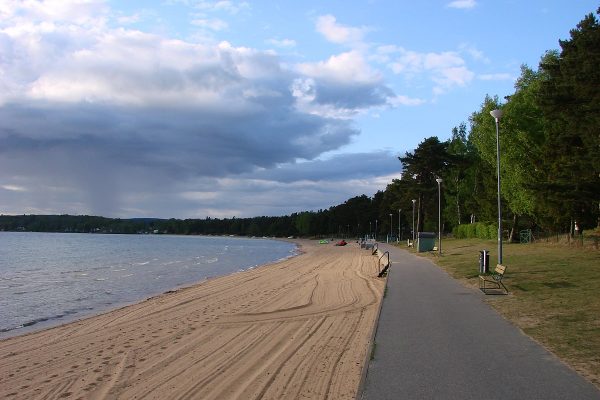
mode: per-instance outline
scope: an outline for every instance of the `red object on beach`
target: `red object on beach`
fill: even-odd
[[[337,241],[336,246],[343,246],[347,245],[347,242],[344,240],[342,240],[338,242]]]

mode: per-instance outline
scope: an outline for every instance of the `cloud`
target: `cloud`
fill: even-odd
[[[375,151],[377,152],[363,153],[339,154],[325,160],[315,160],[304,162],[297,162],[286,164],[274,169],[256,171],[251,174],[245,174],[241,177],[284,183],[303,182],[307,181],[316,182],[344,182],[349,176],[355,179],[367,179],[378,176],[387,176],[394,173],[400,174],[401,165],[396,156],[386,151]],[[369,165],[368,170],[364,165]]]
[[[0,185],[0,189],[1,188],[8,191],[21,192],[27,191],[27,189],[23,187],[14,185]]]
[[[237,2],[225,0],[210,2],[212,1],[200,1],[195,3],[194,7],[201,10],[206,11],[216,12],[223,11],[230,14],[236,14],[241,11],[250,9],[250,4],[244,1],[240,2]]]
[[[430,52],[426,53],[407,50],[401,47],[388,46],[384,48],[379,48],[379,56],[386,60],[389,60],[388,64],[394,73],[404,76],[407,80],[422,79],[427,79],[435,84],[433,91],[435,95],[440,95],[455,87],[465,86],[471,82],[476,75],[468,68],[464,59],[456,52],[450,51],[435,53],[437,52]]]
[[[389,98],[389,102],[392,106],[396,107],[401,106],[415,106],[420,105],[425,103],[427,102],[423,99],[418,98],[414,98],[407,96],[402,95],[399,95]]]
[[[229,30],[230,23],[226,20],[231,18],[231,16],[250,9],[249,3],[245,2],[237,2],[226,0],[220,1],[197,1],[193,2],[185,1],[181,2],[193,10],[189,15],[190,19],[190,24],[198,28],[198,30],[193,36],[195,41],[207,41],[212,42],[216,39],[212,36],[216,33]]]
[[[465,9],[469,9],[474,8],[477,4],[476,0],[456,0],[451,2],[446,6],[450,8]]]
[[[281,48],[291,48],[296,46],[296,41],[295,41],[291,39],[270,39],[266,42],[274,46]]]
[[[477,79],[487,81],[494,81],[511,80],[515,80],[516,78],[510,74],[508,73],[496,73],[494,74],[481,74],[477,76]]]
[[[134,215],[175,217],[204,216],[208,211],[249,216],[266,209],[273,194],[282,197],[272,213],[305,208],[297,199],[309,196],[316,207],[324,207],[356,194],[359,189],[373,190],[372,177],[386,169],[372,161],[362,165],[364,170],[355,172],[366,181],[354,185],[338,182],[340,189],[324,190],[318,182],[340,176],[352,161],[308,164],[298,164],[296,160],[314,160],[349,143],[359,132],[348,117],[364,110],[385,106],[399,98],[384,84],[378,72],[371,69],[360,53],[349,51],[320,62],[301,64],[290,69],[275,52],[234,46],[226,42],[215,44],[188,42],[125,28],[111,28],[109,11],[101,1],[41,2],[13,2],[1,11],[0,40],[0,184],[3,191],[1,211],[5,213],[83,213],[125,217]],[[308,165],[320,165],[328,171],[320,177]],[[72,7],[60,14],[55,12],[54,5],[68,4]],[[212,7],[234,12],[225,2],[212,3]],[[253,208],[244,203],[250,199],[255,202]]]
[[[362,42],[364,35],[367,31],[367,28],[359,28],[347,26],[338,23],[335,17],[331,15],[325,15],[317,17],[316,27],[317,31],[323,35],[330,42],[338,44],[355,44]]]
[[[384,84],[382,75],[379,71],[372,69],[359,51],[354,50],[332,56],[324,61],[309,63],[300,63],[296,65],[296,69],[303,77],[295,79],[292,86],[292,93],[295,98],[298,109],[311,114],[336,118],[350,118],[368,109],[392,105],[396,96],[392,90]]]
[[[220,31],[224,30],[228,28],[228,23],[222,19],[216,18],[196,18],[191,21],[191,24],[198,27],[203,28],[209,29],[215,31]]]
[[[358,50],[351,51],[331,56],[328,60],[315,63],[303,63],[298,65],[298,70],[305,75],[315,78],[321,78],[330,81],[364,83],[374,83],[382,80],[382,75],[378,72],[372,69]]]
[[[104,0],[54,0],[38,1],[4,0],[0,8],[1,21],[10,21],[22,23],[27,25],[42,22],[48,24],[67,21],[79,25],[96,25],[105,18],[109,10]]]
[[[471,45],[464,43],[459,46],[460,51],[462,52],[466,52],[470,57],[476,61],[479,61],[488,64],[491,62],[489,58],[485,56],[483,52],[479,50],[475,47]]]
[[[309,210],[326,209],[333,205],[341,203],[352,197],[363,194],[371,195],[400,174],[400,163],[392,154],[383,152],[338,155],[326,160],[317,160],[305,162],[285,164],[276,169],[262,170],[233,177],[219,178],[203,178],[194,183],[195,190],[180,193],[181,208],[195,208],[194,213],[199,216],[240,217],[262,215],[280,215]]]

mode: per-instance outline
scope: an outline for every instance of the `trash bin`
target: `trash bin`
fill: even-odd
[[[479,252],[480,253],[479,258],[479,270],[480,274],[484,274],[489,272],[489,251],[484,249]]]
[[[417,251],[419,252],[432,251],[435,245],[436,238],[436,234],[433,232],[418,232],[417,237],[418,242],[417,243]]]

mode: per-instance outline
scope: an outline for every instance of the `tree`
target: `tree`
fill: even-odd
[[[442,176],[450,164],[450,157],[448,153],[448,143],[439,141],[438,137],[429,137],[419,144],[418,148],[413,152],[407,152],[404,157],[398,157],[403,166],[402,179],[413,179],[416,185],[418,214],[416,231],[421,231],[427,226],[430,230],[434,230],[437,223],[437,183],[435,179]]]
[[[498,97],[486,97],[479,111],[473,113],[470,118],[470,126],[469,140],[475,146],[480,162],[475,164],[474,179],[474,194],[480,221],[485,222],[491,222],[496,220],[497,216],[497,209],[496,205],[497,195],[496,134],[494,119],[490,115],[490,111],[501,107]],[[501,177],[508,166],[506,160],[502,157],[506,157],[504,153],[505,148],[504,135],[501,136]],[[507,183],[506,181],[502,181],[501,195],[503,195],[507,192],[503,189]],[[503,201],[503,215],[506,215],[506,202]]]
[[[454,199],[448,202],[445,214],[454,216],[450,220],[453,224],[459,225],[462,223],[464,210],[464,199],[468,198],[472,193],[468,176],[468,170],[473,161],[470,156],[472,152],[467,136],[466,124],[463,122],[459,126],[452,129],[452,136],[448,144],[448,154],[452,161],[444,176],[447,197]]]
[[[538,104],[542,110],[546,121],[545,130],[545,139],[540,162],[540,182],[535,188],[543,222],[558,228],[572,226],[575,219],[583,228],[599,225],[600,181],[600,89],[600,26],[597,19],[593,14],[588,14],[570,33],[570,40],[560,40],[561,51],[559,56],[546,58],[540,66],[548,76],[542,83]],[[600,7],[596,12],[600,14]]]
[[[303,236],[307,236],[312,233],[311,228],[311,224],[313,217],[314,213],[310,212],[304,212],[293,215],[295,219],[294,225],[299,235]]]

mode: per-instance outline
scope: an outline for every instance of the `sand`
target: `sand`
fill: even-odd
[[[158,296],[142,302],[87,319],[50,329],[0,341],[0,399],[345,399],[354,399],[356,395],[383,293],[384,281],[377,277],[377,259],[354,243],[344,247],[318,244],[312,241],[301,241],[303,255],[248,271],[209,280],[194,286]]]

